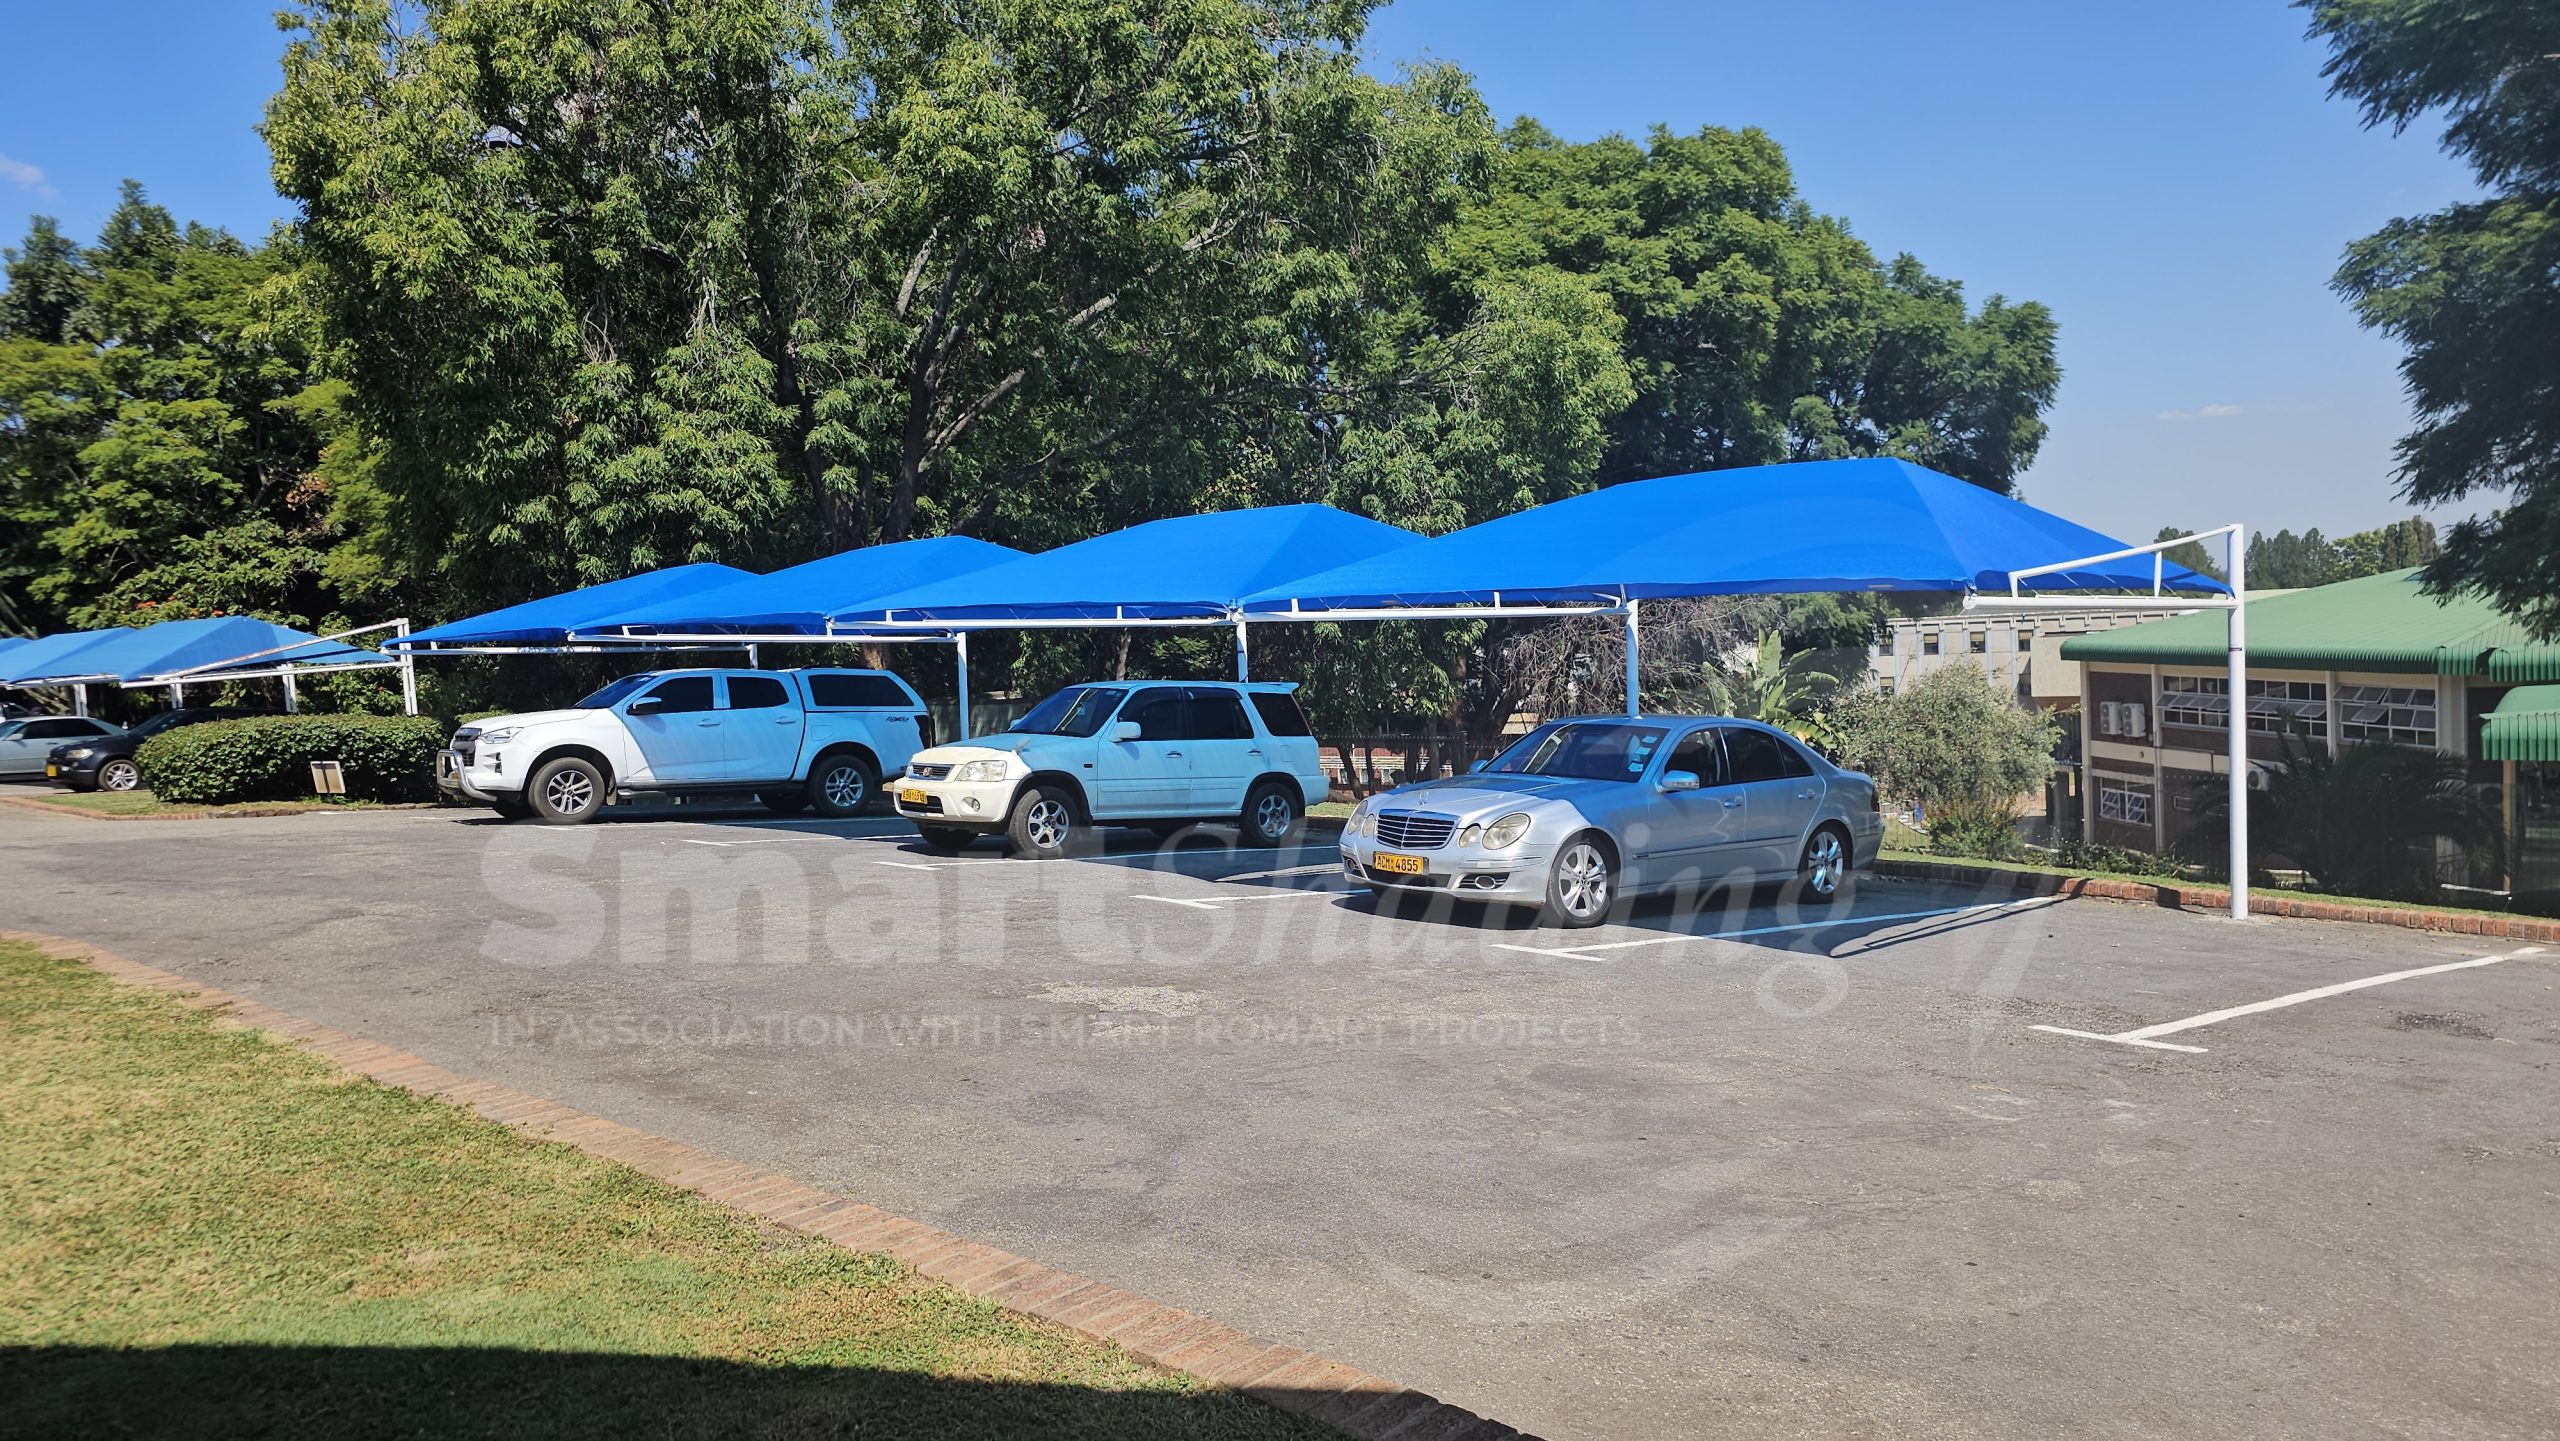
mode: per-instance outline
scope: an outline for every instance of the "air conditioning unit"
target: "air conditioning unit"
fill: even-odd
[[[2122,734],[2121,723],[2121,703],[2113,701],[2100,702],[2098,720],[2098,733],[2107,736],[2116,736]]]
[[[2148,740],[2150,733],[2148,723],[2148,710],[2146,705],[2141,703],[2124,703],[2121,708],[2119,719],[2125,735]]]

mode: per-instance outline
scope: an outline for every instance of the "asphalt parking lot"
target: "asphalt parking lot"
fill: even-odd
[[[564,830],[494,824],[484,812],[380,812],[232,822],[93,822],[0,807],[0,925],[85,939],[473,1073],[732,1155],[1346,1361],[1550,1437],[2206,1435],[2560,1436],[2560,953],[2372,927],[2212,918],[2095,901],[2002,903],[1954,888],[1866,879],[1840,908],[1810,914],[1765,896],[1722,897],[1572,934],[1473,913],[1378,914],[1342,889],[1329,839],[1287,851],[1235,850],[1223,831],[1044,864],[915,850],[900,824],[676,816]]]

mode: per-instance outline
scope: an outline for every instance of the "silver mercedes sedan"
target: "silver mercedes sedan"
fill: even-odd
[[[1341,835],[1343,871],[1385,901],[1404,894],[1438,892],[1466,900],[1539,907],[1547,920],[1572,929],[1602,924],[1623,899],[1667,892],[1698,894],[1723,886],[1786,880],[1809,900],[1828,900],[1876,855],[1884,829],[1871,779],[1836,766],[1777,729],[1739,718],[1650,716],[1569,718],[1545,723],[1469,775],[1405,785],[1361,802]]]

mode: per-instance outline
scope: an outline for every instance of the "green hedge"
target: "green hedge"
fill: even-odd
[[[147,740],[136,755],[147,786],[162,801],[196,804],[298,799],[313,795],[310,764],[324,759],[341,762],[348,797],[391,803],[435,800],[435,756],[444,743],[444,727],[431,717],[387,717],[356,715],[291,715],[212,722],[178,728]]]

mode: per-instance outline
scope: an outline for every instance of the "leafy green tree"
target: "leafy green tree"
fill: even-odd
[[[293,296],[288,247],[250,247],[221,231],[179,224],[131,181],[94,247],[71,246],[42,218],[11,256],[9,291],[0,304],[0,512],[9,522],[0,545],[0,591],[23,623],[93,625],[240,611],[305,625],[337,614],[343,597],[322,582],[341,544],[330,478],[318,464],[346,421],[319,381],[307,315]]]
[[[2304,588],[2424,565],[2441,553],[2434,525],[2422,518],[2414,517],[2332,542],[2314,528],[2297,537],[2290,530],[2252,536],[2247,553],[2247,580],[2253,589]]]
[[[1984,671],[1968,665],[1935,668],[1909,687],[1888,695],[1872,687],[1840,695],[1829,716],[1842,762],[1873,775],[1884,794],[1900,802],[1920,805],[1929,816],[1952,811],[2012,814],[2016,800],[2042,786],[2052,773],[2060,728],[2048,713],[2019,705],[1998,690]]]
[[[2059,377],[2053,320],[2043,306],[1993,299],[1970,311],[1956,282],[1932,275],[1908,255],[1881,265],[1841,220],[1816,213],[1798,196],[1782,149],[1763,131],[1709,128],[1684,136],[1657,127],[1643,145],[1621,136],[1572,145],[1525,118],[1506,130],[1492,194],[1469,211],[1447,246],[1457,268],[1485,275],[1545,264],[1593,279],[1623,315],[1636,401],[1612,418],[1602,483],[1735,465],[1859,455],[1901,455],[2007,494],[2036,452]]]
[[[2486,197],[2415,218],[2402,218],[2351,245],[2334,281],[2366,325],[2399,339],[2407,351],[2401,366],[2418,424],[2397,446],[2405,495],[2429,507],[2484,491],[2512,497],[2502,510],[2456,524],[2424,576],[2437,594],[2477,589],[2545,636],[2560,634],[2560,390],[2550,378],[2560,374],[2560,62],[2560,9],[2543,0],[2297,0],[2310,12],[2310,35],[2326,44],[2332,93],[2357,101],[2367,123],[2400,131],[2429,114],[2445,117],[2444,145],[2471,168]]]

